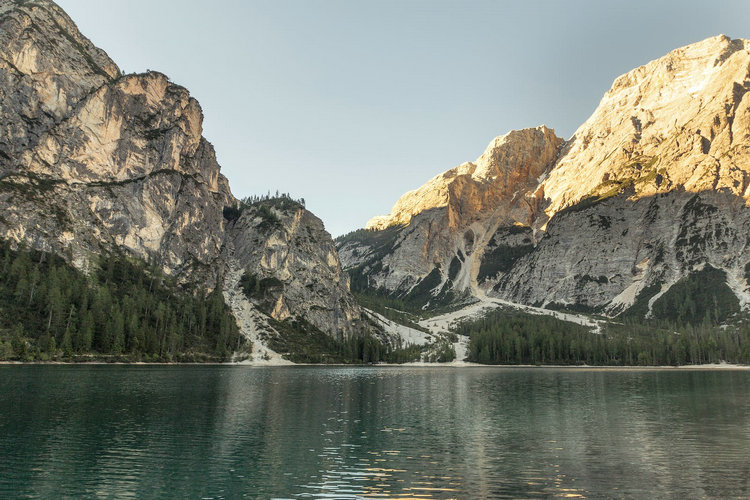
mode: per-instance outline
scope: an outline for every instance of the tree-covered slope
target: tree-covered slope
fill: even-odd
[[[676,323],[664,320],[629,320],[625,322],[607,321],[602,323],[598,331],[553,317],[526,313],[509,309],[498,309],[481,318],[467,321],[457,327],[456,333],[469,336],[468,361],[486,364],[583,365],[606,366],[638,366],[703,364],[724,362],[750,364],[750,323],[739,318],[732,324],[719,325],[706,315],[700,323]]]
[[[54,254],[25,249],[13,250],[7,242],[0,242],[0,359],[25,361],[38,360],[87,360],[94,359],[144,361],[226,361],[232,353],[249,349],[218,289],[206,295],[183,289],[161,272],[159,268],[120,254],[103,255],[91,268],[88,276]]]

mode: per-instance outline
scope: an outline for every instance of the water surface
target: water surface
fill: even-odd
[[[0,497],[56,497],[60,496],[222,498],[354,498],[359,496],[388,498],[617,497],[723,497],[750,496],[750,371],[618,371],[529,368],[371,368],[196,366],[41,366],[0,366]]]

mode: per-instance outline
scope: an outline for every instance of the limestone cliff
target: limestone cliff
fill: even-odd
[[[441,291],[466,289],[476,278],[483,250],[499,225],[529,225],[537,213],[539,201],[533,191],[556,159],[562,142],[547,126],[507,133],[495,139],[475,162],[468,162],[437,176],[420,188],[404,195],[394,206],[390,216],[372,218],[367,227],[368,232],[385,230],[393,236],[388,251],[379,252],[358,235],[340,240],[339,249],[344,265],[367,277],[369,287],[397,291],[402,294],[414,294],[430,284],[430,294],[421,293],[429,300],[441,299]]]
[[[322,221],[298,204],[286,199],[276,199],[249,206],[242,213],[236,221],[230,222],[227,233],[228,237],[226,248],[232,260],[248,273],[271,284],[262,296],[256,301],[259,307],[276,320],[298,317],[303,318],[338,338],[350,338],[362,330],[360,311],[349,290],[349,279],[342,269],[333,241],[324,228]]]
[[[720,191],[748,198],[748,157],[750,146],[750,41],[717,36],[679,49],[617,78],[592,115],[572,136],[560,160],[542,185],[546,201],[545,212],[551,217],[565,207],[573,205],[587,197],[605,195],[616,188],[632,190],[631,199],[682,189],[689,192]]]
[[[374,259],[371,242],[379,239],[371,230],[338,241],[345,267],[366,286],[403,294],[429,275],[432,266],[439,268],[444,279],[432,289],[436,295],[452,273],[446,257],[455,253],[453,289],[470,291],[476,295],[488,294],[525,304],[560,305],[617,314],[640,300],[652,304],[679,279],[708,265],[722,271],[741,304],[750,304],[745,267],[750,259],[748,248],[750,150],[750,42],[717,36],[672,52],[616,79],[591,117],[563,144],[552,135],[540,156],[534,141],[526,141],[527,156],[539,155],[539,168],[525,169],[511,157],[500,157],[506,171],[516,172],[510,184],[506,175],[477,184],[477,190],[461,190],[461,200],[452,201],[448,191],[453,178],[476,175],[473,164],[465,164],[438,177],[400,199],[390,216],[372,219],[369,227],[398,233],[389,244],[379,246]],[[448,217],[451,205],[465,207]],[[486,192],[492,201],[488,209]]]
[[[496,293],[506,298],[540,304],[561,303],[616,314],[641,300],[651,305],[679,279],[707,265],[723,271],[740,304],[749,305],[745,267],[750,259],[748,248],[750,148],[750,42],[718,36],[674,51],[618,78],[589,119],[575,132],[548,178],[539,186],[545,197],[544,211],[533,224],[537,228],[547,229],[537,248],[493,284]]]
[[[562,140],[556,137],[553,130],[543,126],[537,128],[510,132],[493,140],[482,155],[474,162],[466,162],[435,177],[416,190],[408,192],[397,201],[389,215],[376,217],[370,220],[366,227],[372,230],[382,229],[395,225],[405,225],[410,223],[412,218],[429,210],[445,208],[449,228],[453,230],[464,227],[493,213],[499,205],[514,201],[521,211],[513,215],[527,222],[531,219],[533,211],[526,200],[514,196],[528,191],[530,185],[535,185],[540,177],[555,160]]]
[[[331,239],[319,220],[301,207],[288,216],[280,213],[274,231],[260,235],[248,213],[236,222],[224,218],[225,208],[238,205],[217,162],[212,145],[202,136],[202,110],[186,89],[170,82],[165,75],[154,72],[124,75],[105,53],[91,44],[58,6],[47,0],[0,0],[0,225],[0,237],[62,255],[84,270],[103,252],[121,251],[141,259],[155,261],[187,287],[211,289],[223,282],[228,270],[248,267],[279,278],[283,283],[276,316],[300,315],[330,335],[353,335],[360,312],[350,293]]]

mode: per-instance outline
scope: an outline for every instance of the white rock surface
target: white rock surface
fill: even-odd
[[[249,358],[240,362],[243,364],[279,366],[295,364],[287,360],[267,346],[266,335],[279,335],[268,323],[264,315],[255,308],[246,298],[239,284],[243,269],[235,267],[228,272],[223,293],[226,302],[231,308],[232,312],[236,319],[241,332],[252,345],[252,350]]]

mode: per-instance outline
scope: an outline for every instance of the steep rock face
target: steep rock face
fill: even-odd
[[[504,203],[515,194],[527,191],[529,183],[533,184],[536,179],[541,176],[557,157],[558,150],[562,142],[550,128],[543,127],[514,131],[494,139],[480,157],[474,162],[466,162],[435,177],[416,190],[408,192],[397,201],[389,215],[375,217],[368,222],[366,229],[379,230],[392,226],[409,224],[413,217],[433,209],[446,208],[447,221],[451,230],[467,226],[497,209],[499,204]]]
[[[266,202],[263,207],[252,206],[244,210],[239,219],[228,227],[229,239],[227,249],[239,265],[258,280],[268,280],[271,284],[265,292],[265,297],[258,297],[259,306],[273,318],[282,321],[288,318],[298,317],[303,318],[339,338],[349,338],[355,335],[360,324],[360,312],[349,290],[349,280],[342,270],[336,250],[330,235],[325,231],[322,221],[301,206],[285,200],[285,204]]]
[[[202,115],[200,107],[184,88],[171,84],[163,74],[150,74],[124,76],[93,90],[62,119],[40,134],[34,147],[16,153],[0,185],[0,201],[7,205],[0,227],[6,237],[59,253],[69,253],[75,262],[83,263],[102,248],[116,247],[127,250],[143,259],[157,258],[167,273],[177,274],[210,265],[218,258],[223,240],[222,207],[233,202],[226,180],[222,178],[211,146],[202,136]],[[209,272],[194,277],[215,284],[216,276]]]
[[[468,162],[437,176],[417,190],[405,194],[394,206],[390,216],[376,217],[369,222],[367,229],[373,231],[388,229],[394,236],[389,248],[376,253],[359,239],[340,240],[339,249],[343,264],[349,268],[360,266],[363,273],[367,274],[370,287],[406,293],[427,276],[435,282],[434,270],[438,269],[440,278],[435,285],[463,290],[475,280],[483,250],[499,225],[529,225],[535,217],[539,200],[533,193],[542,177],[555,161],[562,142],[550,128],[543,127],[514,131],[495,139],[475,162]]]
[[[21,152],[36,144],[41,134],[70,113],[73,107],[92,90],[119,77],[120,69],[103,53],[82,36],[68,16],[52,2],[42,1],[6,1],[0,2],[0,114],[3,118],[3,125],[0,129],[0,163],[3,167]]]
[[[71,20],[54,3],[44,0],[0,0],[0,185],[0,237],[65,256],[83,270],[103,251],[122,251],[139,258],[159,262],[165,272],[191,288],[211,289],[223,282],[227,270],[247,266],[284,280],[279,319],[286,314],[307,315],[307,320],[331,335],[353,335],[360,312],[351,295],[331,240],[318,219],[302,209],[296,216],[280,216],[277,230],[253,246],[257,231],[242,220],[228,228],[223,209],[238,205],[221,173],[212,146],[202,136],[202,110],[186,90],[159,73],[124,75],[110,59],[80,34]],[[273,249],[280,257],[266,256]]]
[[[575,133],[564,154],[542,186],[546,200],[545,211],[549,217],[589,196],[606,193],[624,183],[633,188],[632,199],[679,189],[695,192],[719,189],[747,199],[748,156],[750,148],[750,42],[741,39],[733,40],[721,35],[679,49],[617,78],[593,114]]]
[[[649,305],[681,278],[708,265],[726,272],[728,284],[743,305],[749,304],[745,268],[749,258],[747,233],[750,228],[750,214],[742,200],[732,195],[711,191],[696,193],[677,191],[631,201],[624,196],[611,198],[595,206],[557,214],[549,223],[547,231],[533,252],[523,257],[496,283],[490,294],[518,302],[544,306],[565,305],[586,311],[604,312],[613,315],[628,309],[639,299],[647,300]]]
[[[540,187],[545,196],[545,207],[533,226],[548,229],[538,248],[494,284],[494,293],[508,299],[534,303],[560,303],[587,307],[615,314],[650,294],[649,304],[681,278],[708,265],[726,272],[728,284],[742,304],[748,304],[748,288],[744,268],[750,258],[747,247],[750,147],[750,42],[719,36],[679,49],[618,78],[591,117],[577,130],[554,169]]]
[[[538,184],[530,183],[506,197],[528,201],[520,217],[516,207],[511,218],[505,213],[476,211],[472,227],[483,226],[483,237],[473,239],[473,250],[480,258],[470,279],[453,284],[516,302],[539,305],[561,305],[616,314],[632,306],[637,301],[652,303],[679,279],[708,265],[724,272],[741,305],[750,303],[745,267],[750,259],[747,246],[750,190],[750,42],[719,36],[682,48],[619,77],[605,95],[596,111],[560,149],[559,157]],[[403,234],[416,232],[426,204],[410,198],[397,213],[410,213],[409,217],[373,220],[371,227],[382,227],[392,221],[408,225],[400,230]],[[351,240],[340,247],[346,267],[356,270],[368,246]],[[424,269],[410,269],[409,264],[401,264],[401,282],[423,275]],[[365,268],[369,284],[396,287],[373,272]],[[399,250],[380,250],[380,261],[390,263]],[[403,197],[426,196],[426,186]],[[448,226],[447,222],[434,221],[437,227]],[[446,249],[456,248],[448,242],[442,242]],[[497,204],[508,205],[507,198]]]

